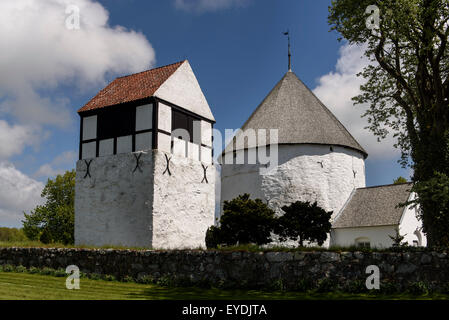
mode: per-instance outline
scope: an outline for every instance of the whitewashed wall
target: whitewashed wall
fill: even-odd
[[[109,245],[117,245],[137,247],[170,248],[196,248],[205,246],[205,233],[208,227],[214,224],[215,188],[215,168],[209,165],[207,172],[208,183],[202,182],[204,176],[201,162],[156,150],[142,153],[140,165],[142,172],[138,169],[134,172],[136,161],[133,153],[121,154],[93,159],[90,168],[91,177],[84,178],[86,171],[86,165],[83,159],[77,162],[75,197],[75,243],[98,246]],[[164,173],[166,166],[165,153],[171,159],[170,166],[171,175]]]
[[[356,245],[356,239],[361,238],[368,238],[370,242],[370,247],[385,248],[390,247],[394,243],[388,235],[394,236],[396,226],[379,226],[375,227],[344,228],[334,229],[331,232],[331,238],[330,245],[335,246],[348,247]]]
[[[427,241],[426,237],[422,232],[422,223],[417,217],[417,209],[413,208],[410,206],[406,208],[399,225],[399,230],[400,234],[405,236],[403,241],[409,244],[409,245],[413,245],[414,239],[419,241],[418,245],[423,246],[427,246]],[[411,201],[415,198],[415,194],[412,193],[409,200]]]
[[[206,177],[209,183],[202,182],[204,175],[201,162],[183,157],[167,154],[171,158],[170,165],[171,176],[167,173],[163,174],[166,168],[165,152],[155,151],[155,161],[153,217],[153,248],[192,248],[205,247],[205,234],[208,227],[214,225],[215,199],[215,166],[208,165]]]
[[[333,217],[337,214],[348,198],[354,188],[365,187],[365,171],[363,155],[355,150],[334,146],[332,152],[329,145],[279,145],[278,167],[261,176],[258,165],[245,164],[241,165],[223,165],[222,169],[221,190],[221,201],[230,200],[243,193],[249,193],[252,198],[259,198],[266,202],[279,213],[282,206],[297,201],[317,201],[320,206],[326,210],[333,210]]]
[[[211,120],[215,120],[213,116],[206,99],[202,91],[195,75],[188,61],[185,61],[160,87],[154,94],[154,96],[165,100],[182,107],[194,113]]]
[[[153,178],[154,166],[151,152],[142,154],[140,159],[142,171],[133,172],[136,162],[132,153],[113,155],[93,159],[90,168],[90,175],[85,178],[86,166],[84,160],[78,161],[76,165],[75,208],[75,242],[78,246],[83,244],[100,246],[105,245],[120,245],[127,246],[148,247],[152,246],[152,224]]]

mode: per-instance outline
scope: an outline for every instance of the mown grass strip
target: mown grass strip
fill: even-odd
[[[389,300],[420,299],[448,299],[449,295],[438,294],[423,296],[414,296],[406,294],[392,295],[346,294],[337,292],[331,293],[272,292],[252,290],[230,290],[191,288],[170,288],[153,285],[87,279],[81,278],[80,283],[80,290],[68,290],[65,286],[66,278],[34,274],[7,272],[0,272],[0,299],[43,300],[68,300],[72,299],[81,300],[116,300],[139,299],[162,300],[166,299],[177,300],[206,299],[225,300],[266,300],[286,299],[303,300],[337,299],[342,300],[378,299]]]

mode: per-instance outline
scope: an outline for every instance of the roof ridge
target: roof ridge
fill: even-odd
[[[119,79],[133,76],[147,72],[157,70],[163,68],[169,67],[177,64],[181,64],[188,60],[186,59],[184,59],[184,60],[173,63],[166,65],[150,69],[135,73],[122,76],[118,77],[115,78],[115,80]]]
[[[405,185],[409,185],[414,184],[411,182],[407,182],[403,183],[396,183],[381,185],[376,186],[372,186],[366,187],[356,188],[356,190],[365,189],[377,188],[384,187],[398,186]]]
[[[171,64],[116,78],[101,90],[82,107],[77,111],[80,113],[109,106],[115,105],[137,100],[151,96],[162,84],[178,70],[181,65],[189,61],[186,59]],[[133,87],[133,91],[131,92],[125,90],[128,85],[129,90],[129,86]],[[136,81],[140,78],[139,85]]]

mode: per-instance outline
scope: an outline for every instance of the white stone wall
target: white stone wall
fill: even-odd
[[[84,178],[86,171],[86,165],[83,159],[76,163],[75,208],[75,244],[80,245],[117,245],[143,247],[150,247],[152,243],[152,223],[153,179],[154,164],[151,152],[143,153],[140,159],[142,173],[138,169],[133,173],[136,163],[135,157],[130,153],[101,157],[93,159],[89,169],[91,177]]]
[[[245,164],[239,165],[223,165],[222,169],[221,190],[221,201],[230,200],[243,193],[249,193],[252,198],[259,198],[266,202],[279,213],[282,206],[297,201],[317,201],[319,206],[328,211],[333,211],[333,218],[337,214],[348,198],[354,188],[365,187],[365,171],[363,155],[351,149],[335,146],[330,152],[330,146],[322,145],[279,145],[278,152],[278,166],[264,174],[260,174],[258,165]]]
[[[331,246],[350,247],[356,245],[356,239],[361,238],[368,238],[371,247],[382,248],[387,248],[392,246],[393,242],[389,236],[394,236],[396,226],[390,225],[392,226],[361,227],[357,228],[343,228],[333,229],[331,232],[331,239],[330,244]]]
[[[414,245],[413,241],[418,239],[418,246],[427,246],[426,236],[421,232],[422,224],[417,218],[416,209],[409,206],[404,209],[399,225],[387,226],[362,227],[356,228],[340,228],[332,230],[331,245],[336,246],[354,246],[358,238],[367,238],[371,244],[371,247],[386,248],[392,246],[393,242],[389,236],[396,236],[396,228],[399,227],[399,234],[405,236],[402,242],[412,246]],[[413,199],[415,195],[412,193],[409,200]]]
[[[153,95],[157,97],[173,103],[210,120],[215,120],[210,109],[206,99],[202,91],[195,75],[188,61],[185,61],[160,87]]]
[[[204,174],[201,162],[187,158],[178,156],[160,151],[155,151],[155,167],[153,223],[153,248],[192,248],[205,247],[205,234],[208,227],[214,224],[215,198],[215,167],[209,164],[206,172],[208,183],[203,182]],[[167,173],[163,174],[166,168],[166,163],[165,153],[170,159],[170,168],[171,176]]]
[[[86,166],[84,160],[77,161],[75,196],[75,243],[98,246],[109,245],[117,245],[137,247],[170,248],[196,248],[205,246],[205,233],[208,227],[214,224],[215,190],[215,168],[208,164],[207,175],[208,183],[202,182],[204,176],[201,162],[183,157],[179,157],[156,150],[141,153],[140,168],[133,172],[136,166],[136,159],[132,153],[95,158],[90,165],[90,175],[85,178]],[[170,174],[164,172],[166,168],[165,153],[170,159]]]
[[[427,240],[425,235],[422,231],[422,223],[417,217],[417,209],[410,206],[405,209],[399,225],[399,231],[401,235],[405,236],[403,241],[407,243],[413,247],[413,241],[417,240],[419,246],[427,246]],[[415,198],[415,194],[411,193],[410,197],[410,201]]]

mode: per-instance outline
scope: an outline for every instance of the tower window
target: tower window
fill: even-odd
[[[172,136],[186,141],[193,142],[193,121],[195,120],[193,117],[181,112],[177,110],[172,110]]]

